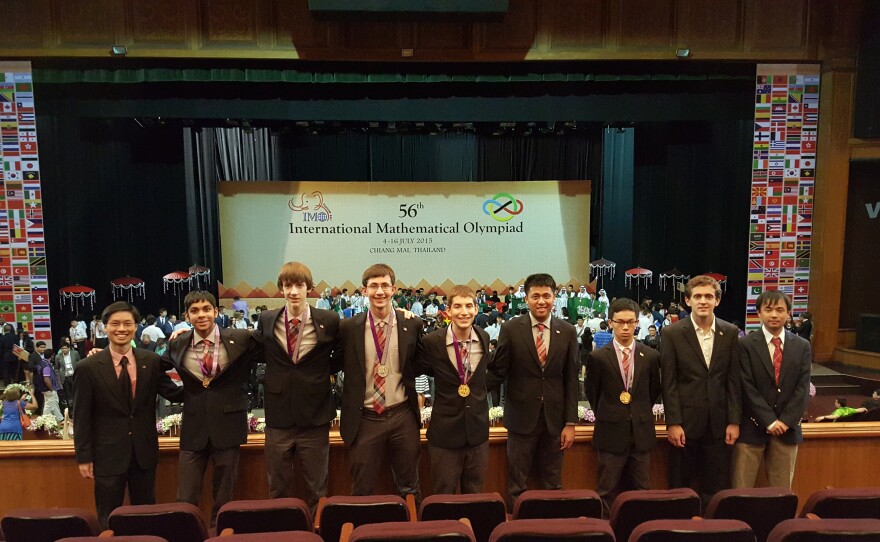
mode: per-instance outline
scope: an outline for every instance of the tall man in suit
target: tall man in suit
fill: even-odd
[[[791,312],[791,302],[788,296],[778,291],[765,291],[757,298],[756,305],[763,328],[739,339],[742,388],[743,414],[740,437],[733,451],[733,484],[735,488],[754,487],[759,467],[764,464],[769,486],[790,488],[794,473],[798,444],[803,441],[801,420],[809,399],[810,372],[812,356],[809,342],[783,328]]]
[[[306,294],[315,286],[309,268],[300,262],[288,262],[280,268],[277,283],[286,300],[285,307],[262,312],[260,316],[259,334],[263,344],[266,364],[265,391],[266,429],[266,459],[270,498],[289,497],[294,460],[299,461],[307,492],[306,500],[314,513],[319,499],[327,494],[329,451],[329,425],[336,415],[330,377],[341,369],[341,358],[330,358],[338,336],[340,317],[335,312],[309,307]]]
[[[685,300],[692,312],[690,316],[664,328],[660,350],[663,385],[663,400],[669,441],[673,447],[669,456],[669,487],[691,487],[694,481],[698,482],[703,508],[707,505],[713,494],[730,487],[729,469],[731,448],[738,438],[741,415],[741,397],[739,380],[737,327],[714,316],[714,311],[721,299],[721,287],[713,277],[701,275],[690,279],[686,287]]]
[[[453,494],[460,489],[461,493],[482,493],[488,462],[488,440],[489,432],[486,376],[490,355],[488,334],[475,323],[477,308],[474,291],[470,287],[458,285],[453,287],[449,293],[449,313],[452,325],[434,331],[423,338],[415,360],[417,374],[427,374],[435,378],[435,390],[431,422],[427,432],[434,494]]]
[[[340,322],[338,349],[342,357],[345,376],[340,427],[341,436],[350,449],[349,453],[353,495],[373,495],[381,465],[390,464],[400,496],[412,494],[420,501],[418,467],[420,450],[419,413],[415,382],[414,359],[424,324],[418,317],[409,320],[392,309],[392,297],[395,292],[395,273],[386,264],[375,264],[364,270],[362,284],[369,301],[369,310]]]
[[[150,352],[132,348],[131,344],[140,316],[136,308],[123,300],[110,305],[103,311],[102,318],[109,340],[109,347],[77,364],[74,392],[77,409],[74,428],[74,443],[79,472],[85,478],[94,479],[94,491],[97,513],[102,527],[106,527],[109,514],[117,507],[122,505],[127,484],[131,504],[155,504],[155,477],[158,458],[158,444],[155,413],[157,392],[170,401],[180,402],[183,393],[162,369],[159,357]]]
[[[607,511],[621,489],[650,489],[650,451],[657,444],[652,409],[661,392],[659,354],[654,350],[635,341],[635,331],[638,325],[639,305],[631,299],[621,298],[611,303],[609,310],[611,327],[614,331],[614,339],[603,347],[590,353],[588,357],[585,386],[587,395],[596,417],[593,446],[597,454],[597,490]],[[621,483],[625,473],[626,481]]]
[[[550,314],[555,301],[556,282],[550,274],[532,274],[525,280],[524,291],[529,313],[506,323],[501,329],[494,360],[495,368],[489,380],[489,388],[497,387],[503,378],[507,378],[504,423],[508,431],[507,453],[508,457],[508,505],[512,506],[518,496],[527,489],[527,479],[534,465],[543,489],[558,489],[563,486],[561,481],[563,452],[574,443],[578,393],[577,363],[578,349],[576,333],[573,325]]]
[[[171,342],[161,360],[167,369],[175,368],[181,377],[184,393],[184,412],[180,440],[177,500],[199,505],[203,476],[209,459],[213,462],[213,505],[211,519],[213,525],[220,507],[232,499],[239,458],[239,446],[247,441],[247,388],[251,365],[259,359],[261,352],[259,340],[246,330],[222,329],[215,323],[217,304],[213,294],[205,291],[192,291],[184,298],[184,305],[193,329],[183,332]]]

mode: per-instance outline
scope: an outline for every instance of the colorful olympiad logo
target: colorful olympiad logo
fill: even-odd
[[[498,193],[493,198],[485,200],[482,206],[483,212],[497,221],[506,222],[523,212],[524,207],[523,202],[506,193]]]

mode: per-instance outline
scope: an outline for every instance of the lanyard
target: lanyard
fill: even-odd
[[[471,338],[468,342],[468,346],[466,354],[467,356],[467,366],[464,365],[459,346],[459,342],[452,331],[454,351],[455,351],[458,373],[462,384],[467,384],[474,374],[471,372],[470,355],[470,350],[473,343],[473,332],[471,332]]]
[[[384,344],[380,345],[379,342],[373,317],[370,311],[369,316],[370,325],[378,360],[378,364],[384,365],[387,360],[385,355],[387,351],[385,347],[389,340],[389,335],[393,326],[394,319],[392,317],[391,323],[387,325],[384,340]]]

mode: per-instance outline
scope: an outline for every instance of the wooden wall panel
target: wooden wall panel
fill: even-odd
[[[742,48],[742,42],[744,9],[743,0],[717,0],[711,3],[700,0],[679,0],[677,16],[677,46],[692,49],[692,54],[698,58],[701,51],[736,50]]]
[[[510,0],[508,13],[501,22],[492,22],[480,24],[482,37],[481,44],[482,52],[505,51],[527,51],[535,47],[538,33],[540,3],[532,0]]]
[[[205,48],[228,47],[239,49],[243,47],[258,48],[259,44],[258,29],[258,1],[244,2],[238,0],[200,0],[199,5],[201,43]]]
[[[372,57],[371,53],[380,53],[384,52],[392,58],[400,58],[400,49],[411,46],[411,24],[389,21],[355,21],[342,23],[343,27],[344,47],[349,50],[349,54],[355,57]]]
[[[124,23],[122,4],[115,0],[90,0],[78,2],[73,2],[66,0],[52,0],[52,8],[54,19],[55,42],[60,48],[79,47],[105,47],[109,49],[123,33]]]
[[[414,26],[413,46],[415,50],[415,58],[421,58],[427,54],[433,57],[459,54],[463,55],[469,54],[473,43],[473,24],[465,22],[440,22],[436,23],[420,22]]]
[[[308,0],[273,0],[272,15],[274,34],[274,46],[286,48],[294,47],[298,50],[324,50],[329,48],[331,44],[331,30],[333,23],[315,20],[308,8]]]
[[[51,27],[51,17],[47,17],[48,9],[48,0],[33,1],[25,0],[9,0],[3,3],[2,12],[3,28],[0,32],[0,48],[38,48],[43,46],[44,31]]]
[[[573,2],[566,0],[546,0],[544,4],[545,30],[548,34],[548,50],[553,51],[563,51],[583,49],[592,49],[605,47],[608,28],[608,0],[584,0],[577,2]]]
[[[134,47],[142,46],[149,47],[189,47],[188,29],[194,22],[191,2],[182,2],[178,0],[152,0],[148,2],[131,1],[126,3],[126,18],[129,40],[128,44]]]
[[[628,49],[655,49],[672,48],[674,44],[675,22],[675,0],[619,0],[620,16],[620,47]]]
[[[754,49],[759,50],[802,49],[807,46],[807,42],[809,23],[809,1],[799,0],[776,0],[769,2],[758,0],[751,0],[754,18],[752,28],[751,42]]]

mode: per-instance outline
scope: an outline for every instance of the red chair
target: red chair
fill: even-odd
[[[602,519],[602,504],[599,496],[595,491],[583,489],[578,490],[527,490],[519,496],[514,506],[513,519],[540,519],[588,517]]]
[[[407,542],[438,540],[445,542],[475,542],[474,532],[464,522],[453,520],[437,520],[432,521],[381,523],[363,525],[353,529],[348,538],[348,542],[380,542],[384,541]]]
[[[95,515],[87,510],[75,508],[50,508],[48,509],[19,509],[9,511],[0,521],[0,526],[7,542],[53,542],[63,537],[76,536],[97,536],[101,531],[98,521]]]
[[[72,537],[60,539],[56,542],[167,542],[164,538],[146,535],[140,536],[115,536],[109,535],[110,531],[105,531],[107,534],[91,537]]]
[[[216,523],[216,532],[221,533],[226,529],[232,529],[234,534],[269,532],[296,531],[309,531],[314,532],[314,526],[310,511],[306,503],[300,499],[292,498],[280,498],[276,499],[231,501],[222,506],[218,512]]]
[[[687,488],[664,490],[646,490],[626,491],[620,494],[614,501],[611,513],[610,524],[618,541],[626,541],[636,526],[646,521],[661,519],[689,519],[700,514],[700,498],[693,490]]]
[[[507,519],[507,513],[504,499],[497,493],[483,493],[479,494],[447,495],[432,495],[423,500],[420,507],[418,516],[420,521],[443,520],[457,520],[461,518],[466,518],[470,521],[474,536],[478,542],[487,542],[493,530]]]
[[[268,532],[222,535],[208,539],[206,542],[322,542],[322,538],[313,532],[305,531],[294,531]],[[103,542],[114,542],[112,540]]]
[[[880,519],[880,488],[873,487],[871,488],[841,488],[820,490],[812,494],[806,502],[799,517],[805,517],[811,513],[823,519],[869,518]]]
[[[500,524],[492,533],[489,542],[508,542],[557,541],[563,539],[567,542],[585,541],[590,542],[615,542],[615,535],[608,522],[593,518],[535,519],[513,520]]]
[[[735,519],[747,523],[752,529],[758,542],[765,542],[771,530],[782,521],[795,518],[799,499],[790,489],[766,487],[722,490],[713,496],[708,505],[704,517],[708,519]]]
[[[819,519],[797,518],[783,521],[773,529],[768,537],[768,542],[877,542],[880,538],[880,520],[872,519]]]
[[[334,496],[320,500],[317,515],[317,520],[321,537],[326,542],[338,542],[344,523],[352,523],[354,527],[367,524],[399,521],[403,522],[410,521],[412,517],[410,508],[402,498],[396,495],[385,495],[381,496]]]
[[[636,527],[629,538],[629,542],[701,542],[705,541],[718,542],[754,542],[755,537],[749,525],[742,521],[736,520],[710,520],[654,520],[645,522]]]
[[[109,529],[118,535],[152,535],[164,538],[169,542],[202,542],[208,538],[208,530],[199,508],[189,503],[171,503],[165,504],[121,506],[111,513],[108,520]]]

